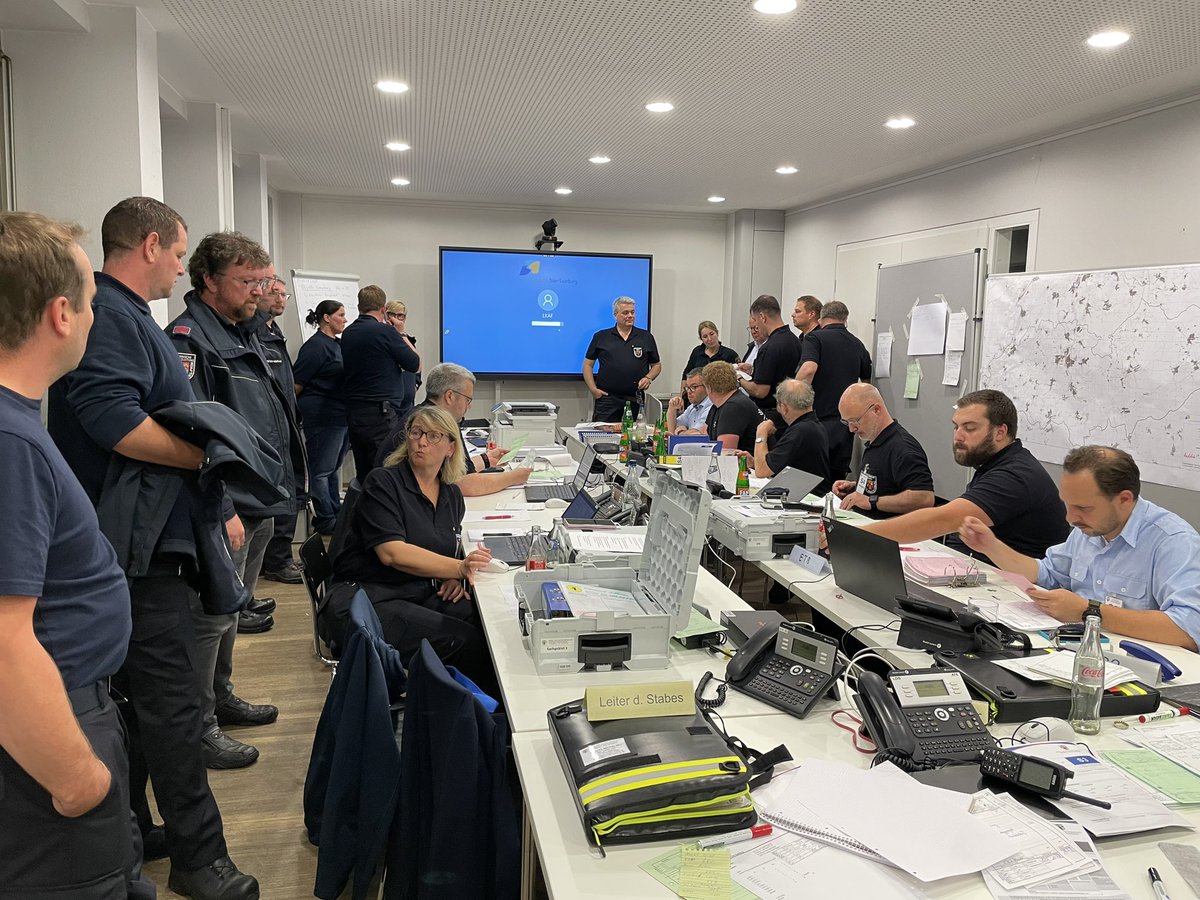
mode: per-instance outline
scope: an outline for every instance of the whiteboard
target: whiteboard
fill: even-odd
[[[333,300],[344,304],[348,324],[358,318],[357,295],[359,288],[359,276],[355,274],[320,272],[291,269],[293,298],[293,305],[299,320],[299,329],[305,341],[314,335],[317,329],[306,322],[307,315],[323,300]]]
[[[1132,453],[1146,481],[1195,490],[1200,482],[1200,264],[1174,266],[996,276],[987,279],[980,385],[1005,391],[1015,402],[1019,418],[1019,436],[1039,461],[1060,464],[1068,449],[1085,444],[1113,445]]]

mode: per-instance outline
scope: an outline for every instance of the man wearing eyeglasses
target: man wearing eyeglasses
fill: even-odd
[[[218,232],[203,238],[189,260],[188,271],[193,288],[185,297],[185,312],[168,325],[166,331],[174,344],[198,400],[219,402],[239,412],[283,458],[283,475],[278,486],[287,499],[269,503],[241,486],[227,485],[228,529],[233,559],[245,588],[253,595],[265,550],[274,530],[274,517],[297,514],[293,485],[305,477],[304,451],[299,427],[283,389],[273,374],[254,322],[260,299],[274,284],[269,256],[261,245],[237,232]],[[250,703],[234,695],[232,683],[233,647],[240,615],[208,615],[198,599],[193,606],[198,652],[197,671],[204,717],[203,747],[209,768],[239,768],[253,764],[259,755],[256,748],[224,734],[221,725],[261,725],[273,722],[279,713],[276,706]]]
[[[386,293],[378,285],[367,285],[358,292],[359,318],[345,329],[341,337],[344,372],[344,390],[349,437],[358,479],[362,483],[374,465],[380,447],[399,424],[405,392],[404,373],[420,371],[420,357],[410,341],[386,317]]]
[[[833,485],[833,491],[841,500],[841,509],[857,509],[873,518],[885,518],[933,506],[935,501],[934,485],[926,454],[919,442],[891,416],[879,392],[873,385],[860,383],[849,386],[842,395],[838,406],[841,423],[865,442],[860,470],[855,480],[838,480]]]
[[[673,397],[669,402],[667,409],[667,429],[669,434],[688,435],[707,435],[707,417],[712,404],[702,379],[703,367],[696,367],[685,375],[686,409],[684,398],[679,396]]]

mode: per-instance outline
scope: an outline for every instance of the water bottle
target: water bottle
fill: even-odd
[[[1087,735],[1097,734],[1100,729],[1100,706],[1104,689],[1105,663],[1101,645],[1100,618],[1099,614],[1085,615],[1083,636],[1075,657],[1072,684],[1072,699],[1069,722],[1075,732]]]
[[[548,567],[549,547],[548,542],[540,526],[534,525],[530,533],[530,545],[525,566],[525,571],[544,570]]]

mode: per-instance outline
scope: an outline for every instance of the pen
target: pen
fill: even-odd
[[[697,846],[703,849],[721,847],[756,838],[770,835],[773,827],[769,824],[759,824],[746,829],[700,839],[697,842]]]
[[[1152,885],[1152,887],[1158,900],[1170,900],[1170,899],[1164,888],[1161,878],[1156,868],[1150,867],[1148,872]]]
[[[483,517],[483,521],[504,520],[509,520],[513,518],[511,515],[488,515]]]

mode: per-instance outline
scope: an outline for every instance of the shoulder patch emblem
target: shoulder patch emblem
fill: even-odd
[[[194,353],[178,353],[184,370],[189,380],[193,379],[196,368],[197,355]]]
[[[184,325],[175,325],[171,333],[174,334],[186,336],[190,335],[191,327]]]

